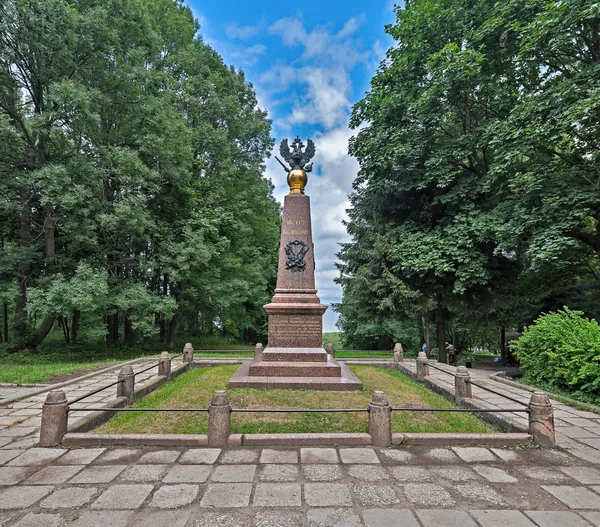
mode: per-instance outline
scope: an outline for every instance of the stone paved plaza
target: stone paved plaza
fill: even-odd
[[[325,526],[456,526],[555,527],[600,525],[600,467],[560,450],[510,450],[473,447],[377,449],[359,446],[355,448],[226,449],[91,448],[74,450],[29,448],[3,448],[0,452],[0,485],[0,526],[20,526],[170,526]]]
[[[0,407],[0,526],[38,526],[179,527],[190,526],[394,526],[537,527],[600,526],[600,416],[553,401],[560,449],[519,449],[398,447],[393,449],[359,448],[231,448],[224,450],[205,448],[181,449],[138,448],[38,449],[41,404],[47,393],[40,393]],[[72,383],[64,388],[71,399],[115,381],[118,369]],[[473,379],[525,402],[531,397],[528,392],[488,379],[490,371],[472,370]],[[77,405],[96,406],[115,397],[114,386]],[[474,388],[474,396],[490,406],[510,404],[498,396]],[[431,380],[453,390],[452,377],[431,369]],[[135,383],[141,383],[157,375],[155,369],[138,376]],[[137,372],[152,362],[144,361],[133,366]],[[71,415],[70,423],[83,416],[84,412]],[[524,416],[514,413],[515,424]]]

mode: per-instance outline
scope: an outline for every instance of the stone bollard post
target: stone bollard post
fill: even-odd
[[[171,374],[171,358],[169,353],[165,351],[161,353],[161,356],[159,360],[158,371],[158,376],[165,376],[167,380],[170,380]]]
[[[403,348],[401,344],[402,343],[396,343],[394,347],[394,363],[401,363],[404,361]]]
[[[327,346],[326,350],[329,355],[331,355],[332,358],[335,358],[335,352],[334,347],[332,343],[328,343]]]
[[[225,390],[215,391],[208,409],[208,446],[213,447],[223,447],[227,446],[230,433],[230,417],[231,407],[226,394]]]
[[[43,405],[42,410],[42,414],[39,445],[41,447],[52,447],[60,445],[63,438],[67,431],[68,417],[68,408],[69,404],[64,391],[59,390],[49,392]]]
[[[124,365],[121,369],[118,375],[118,381],[124,381],[117,384],[117,397],[127,397],[127,404],[130,405],[134,402],[135,398],[135,378],[132,366],[130,365]]]
[[[472,386],[470,382],[470,375],[468,369],[464,366],[459,366],[456,368],[455,381],[455,402],[457,403],[461,402],[464,398],[472,398]]]
[[[374,391],[372,399],[369,405],[369,418],[368,431],[371,436],[373,446],[388,447],[392,445],[391,416],[391,407],[388,401],[387,397],[383,391]]]
[[[183,362],[186,363],[193,363],[194,357],[194,349],[192,344],[191,343],[187,343],[184,347],[183,354]]]
[[[429,369],[428,360],[425,352],[419,352],[418,357],[416,361],[416,372],[418,380],[424,380],[429,374]]]
[[[549,398],[544,392],[534,392],[530,400],[529,407],[530,411],[529,416],[529,432],[533,437],[534,443],[546,446],[553,446],[556,444],[553,408]]]
[[[262,360],[262,354],[264,350],[262,343],[258,343],[255,345],[254,354],[254,358],[258,360]]]

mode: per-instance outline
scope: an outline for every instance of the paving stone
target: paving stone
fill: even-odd
[[[263,467],[259,475],[259,479],[263,481],[280,482],[289,482],[298,480],[299,468],[295,465],[286,465],[282,464],[280,465],[267,465]]]
[[[380,463],[379,459],[373,449],[369,448],[341,448],[339,451],[342,463],[351,464],[376,464]]]
[[[260,464],[285,464],[298,463],[298,455],[297,451],[293,450],[283,450],[263,449],[260,458]]]
[[[460,461],[460,460],[457,456],[452,450],[443,448],[434,448],[425,453],[425,457],[433,460],[439,463],[456,463]]]
[[[301,448],[301,463],[320,464],[325,463],[330,464],[334,464],[338,463],[337,453],[335,448]]]
[[[350,486],[345,484],[331,483],[306,483],[304,486],[305,501],[308,506],[351,506],[352,502],[350,490]]]
[[[218,457],[222,449],[208,448],[204,449],[191,449],[186,452],[179,458],[178,463],[183,464],[214,464]]]
[[[496,448],[491,448],[490,450],[505,462],[511,463],[520,462],[521,458],[518,453],[513,450]]]
[[[453,505],[454,501],[448,492],[442,487],[438,485],[425,483],[407,484],[403,486],[403,492],[410,501],[418,505],[433,507],[445,507]]]
[[[469,467],[446,467],[442,466],[440,467],[430,467],[430,469],[434,475],[434,477],[445,479],[451,481],[460,482],[474,480],[478,479],[478,475]]]
[[[301,506],[301,485],[297,483],[260,483],[256,485],[253,501],[253,506],[284,507]]]
[[[360,519],[352,509],[310,509],[307,514],[309,522],[309,525],[317,527],[361,527]]]
[[[211,477],[211,481],[223,483],[244,482],[251,482],[253,481],[256,469],[256,465],[245,465],[223,466],[222,465],[216,467]]]
[[[109,450],[96,462],[99,464],[125,463],[129,463],[138,459],[141,453],[141,450],[135,449],[112,449],[114,450]]]
[[[590,462],[596,464],[600,464],[600,451],[593,448],[583,447],[581,448],[577,448],[569,449],[569,453],[576,457],[585,461]]]
[[[477,527],[476,524],[465,511],[451,510],[420,509],[415,511],[424,527]]]
[[[561,471],[583,484],[600,484],[600,470],[590,467],[580,467],[562,467]]]
[[[589,527],[589,523],[573,512],[565,511],[525,511],[525,514],[531,518],[539,527]]]
[[[5,417],[0,417],[0,425],[5,425],[10,426],[25,420],[26,418],[22,416],[3,416]]]
[[[496,527],[500,526],[505,527],[535,527],[533,523],[525,516],[521,512],[514,510],[472,510],[470,512],[481,525],[483,527]]]
[[[136,464],[128,467],[121,475],[120,479],[124,481],[146,482],[147,481],[159,481],[166,475],[169,469],[169,465],[152,465]]]
[[[93,448],[85,449],[70,450],[53,463],[60,465],[85,465],[90,463],[106,450],[105,448]]]
[[[164,485],[161,487],[154,493],[150,506],[158,508],[171,509],[187,506],[195,500],[199,491],[199,486],[190,484],[180,484],[176,485]]]
[[[552,483],[565,481],[571,479],[561,472],[557,470],[549,468],[541,467],[516,467],[520,472],[533,479],[544,482]]]
[[[410,463],[414,461],[415,456],[411,453],[404,450],[387,449],[381,451],[387,460],[398,463]]]
[[[161,451],[150,452],[143,454],[138,463],[147,464],[170,464],[176,462],[182,452],[175,450],[159,450]],[[157,514],[162,514],[160,513],[154,513]]]
[[[600,511],[580,511],[579,514],[580,514],[595,526],[598,527],[600,526]]]
[[[209,475],[212,470],[212,466],[200,465],[174,465],[162,481],[166,483],[205,483]]]
[[[42,448],[31,448],[19,456],[11,460],[7,465],[14,466],[39,466],[47,464],[58,458],[67,451],[62,449]]]
[[[208,485],[205,493],[200,503],[200,507],[247,507],[249,503],[252,490],[252,483],[214,483]]]
[[[12,439],[11,438],[3,437],[5,438],[0,438],[0,447],[3,447],[8,444],[11,443]]]
[[[498,460],[492,453],[492,452],[487,449],[479,447],[454,447],[453,450],[461,459],[469,463],[492,461],[492,462]]]
[[[84,468],[83,465],[73,465],[69,466],[48,466],[37,472],[26,481],[26,483],[31,485],[38,484],[36,485],[60,484],[65,482]]]
[[[40,513],[29,513],[16,523],[15,523],[13,527],[57,527],[62,524],[64,520],[60,514]],[[2,525],[1,521],[0,525]]]
[[[134,513],[131,511],[89,511],[84,513],[76,520],[68,527],[126,527]]]
[[[591,438],[597,438],[598,436],[592,432],[586,430],[582,428],[574,426],[570,426],[566,427],[556,427],[556,431],[561,433],[565,435],[570,438],[576,439]]]
[[[154,511],[145,514],[132,524],[132,527],[187,527],[190,516],[190,511]],[[136,514],[136,520],[138,517]]]
[[[418,523],[410,510],[396,509],[366,509],[362,511],[362,516],[366,527],[400,526],[405,527],[418,527]],[[439,524],[435,526],[439,527]]]
[[[0,486],[14,485],[18,483],[27,477],[34,469],[30,467],[0,467]]]
[[[39,442],[39,435],[32,437],[28,437],[21,439],[11,440],[11,438],[3,438],[11,441],[5,444],[4,449],[28,449],[37,446]]]
[[[40,500],[54,490],[54,487],[50,486],[19,486],[9,488],[0,492],[0,510],[11,509],[24,509],[31,506],[36,502]]]
[[[300,525],[305,525],[304,514],[300,512],[287,512],[276,510],[270,510],[261,510],[255,515],[253,523],[254,527],[297,527]],[[232,527],[238,527],[238,524]]]
[[[0,450],[0,466],[19,456],[23,454],[24,450],[12,450],[6,449],[8,450]]]
[[[587,488],[574,486],[542,486],[543,489],[547,491],[570,508],[575,509],[600,509],[600,496]]]
[[[385,485],[355,485],[353,489],[354,494],[360,503],[365,506],[387,506],[400,502],[393,487]]]
[[[40,505],[43,508],[53,509],[68,508],[78,508],[91,501],[94,496],[98,491],[98,489],[94,487],[66,487],[56,491],[41,502]]]
[[[514,483],[518,481],[516,478],[510,475],[505,471],[501,469],[493,467],[482,465],[474,465],[472,468],[479,474],[489,481],[496,483]]]
[[[505,503],[504,499],[493,490],[490,486],[477,483],[469,483],[471,484],[457,485],[453,488],[463,497],[473,501],[483,501],[495,505],[502,505]]]
[[[431,481],[434,476],[433,472],[429,468],[410,466],[405,466],[401,467],[392,467],[392,473],[395,479],[402,482],[408,482],[412,481],[423,482]]]
[[[302,467],[305,478],[311,481],[333,481],[341,479],[343,476],[342,468],[338,465],[316,464],[314,465],[306,465]]]
[[[73,484],[92,484],[109,483],[121,473],[126,467],[126,465],[107,465],[105,466],[92,466],[85,469],[78,473],[70,482]]]
[[[226,451],[223,455],[220,461],[221,463],[226,464],[253,463],[257,462],[259,456],[259,452],[255,450],[247,450],[234,450]]]
[[[35,427],[7,427],[3,428],[0,428],[0,437],[23,437],[37,431]]]
[[[208,511],[205,509],[201,509],[200,512],[196,511],[192,513],[189,521],[186,527],[250,527],[252,523],[251,517],[243,512],[235,512],[229,511],[225,512],[213,511]],[[278,527],[276,523],[274,524],[266,524],[270,527]]]
[[[358,479],[365,481],[378,481],[388,479],[389,475],[385,468],[380,466],[366,465],[352,465],[348,467],[348,471],[349,475]]]
[[[138,484],[136,485],[114,485],[109,487],[92,505],[92,509],[135,509],[139,508],[155,487],[150,484]]]

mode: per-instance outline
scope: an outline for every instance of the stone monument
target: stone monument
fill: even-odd
[[[280,154],[289,163],[290,169],[278,159],[288,174],[289,194],[285,196],[276,288],[271,303],[264,306],[268,316],[268,344],[264,351],[251,362],[243,364],[229,381],[228,387],[312,389],[344,391],[361,389],[362,383],[343,363],[339,363],[322,347],[322,317],[328,306],[321,304],[315,288],[315,265],[310,212],[310,198],[303,192],[313,165],[308,163],[315,153],[314,141],[308,140],[306,147],[298,136],[290,149],[287,138],[280,143]]]

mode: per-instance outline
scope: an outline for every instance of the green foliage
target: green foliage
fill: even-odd
[[[0,290],[7,309],[11,349],[36,348],[59,321],[68,345],[80,338],[104,336],[112,346],[123,340],[133,347],[138,341],[157,336],[171,347],[178,331],[225,335],[251,342],[264,332],[265,316],[262,309],[274,288],[280,218],[271,183],[263,177],[264,161],[272,149],[271,124],[243,73],[226,65],[217,53],[202,41],[190,9],[177,0],[92,2],[68,0],[0,1]]]
[[[438,345],[450,334],[455,344],[489,340],[487,328],[518,328],[543,312],[567,304],[592,316],[598,313],[600,234],[599,156],[600,90],[600,12],[597,3],[577,0],[550,3],[540,0],[511,0],[499,3],[492,0],[414,0],[396,8],[396,23],[385,28],[395,41],[371,82],[370,91],[354,107],[350,124],[358,131],[350,142],[350,151],[361,165],[351,198],[348,231],[353,240],[342,247],[339,281],[343,288],[340,327],[348,338],[390,339],[392,325],[416,326],[423,320],[436,321]]]
[[[600,393],[600,327],[596,320],[584,318],[582,312],[570,310],[566,307],[558,312],[545,314],[539,317],[532,326],[526,328],[522,337],[511,345],[520,361],[521,366],[526,372],[528,380],[535,384],[553,387],[562,390],[598,397]]]

